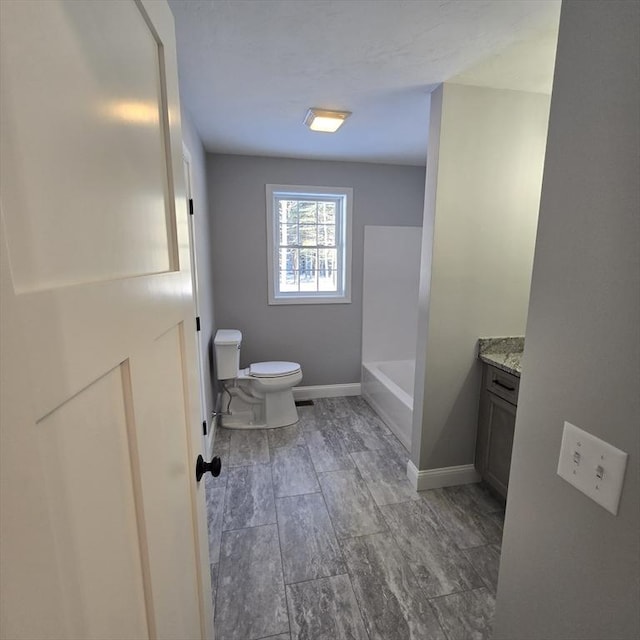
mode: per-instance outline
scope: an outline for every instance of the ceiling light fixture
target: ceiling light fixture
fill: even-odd
[[[314,108],[310,108],[307,113],[304,122],[311,130],[315,131],[332,133],[336,131],[351,114],[351,112],[345,111],[333,111]]]

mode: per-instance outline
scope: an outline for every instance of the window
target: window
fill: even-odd
[[[268,274],[269,278],[269,304],[340,303],[350,303],[351,239],[351,213],[353,190],[349,188],[339,188],[275,185],[267,185]]]

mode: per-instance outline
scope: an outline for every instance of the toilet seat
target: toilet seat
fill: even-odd
[[[264,362],[252,363],[249,367],[248,373],[250,377],[259,378],[277,378],[294,375],[300,372],[301,368],[298,363],[282,361],[270,361],[268,362]]]

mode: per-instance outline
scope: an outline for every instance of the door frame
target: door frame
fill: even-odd
[[[188,223],[189,229],[190,255],[192,287],[195,313],[198,318],[202,319],[202,313],[199,288],[195,216],[195,202],[193,198],[192,167],[191,153],[184,141],[182,147],[187,205],[189,209]],[[206,352],[203,348],[202,339],[203,332],[196,329],[196,351],[198,370],[201,413],[201,422],[206,424],[206,436],[203,432],[203,450],[207,458],[212,458],[214,422],[210,421],[210,417],[207,401],[205,366],[206,360],[205,356]]]

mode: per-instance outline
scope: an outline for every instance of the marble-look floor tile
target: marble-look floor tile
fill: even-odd
[[[500,559],[500,547],[497,545],[488,545],[486,546],[478,547],[467,549],[462,552],[472,565],[481,578],[484,584],[491,592],[495,596],[497,589]]]
[[[338,471],[320,474],[319,479],[322,490],[337,537],[344,537],[359,536],[383,531],[387,528],[384,519],[367,489],[366,485],[357,470]]]
[[[340,431],[344,439],[349,452],[355,452],[373,450],[386,449],[388,445],[386,438],[389,432],[388,428],[378,418],[370,417],[364,417],[354,412],[343,418],[334,419],[334,424]]]
[[[333,423],[324,419],[315,405],[311,407],[298,407],[298,415],[299,419],[297,424],[302,431],[305,432],[309,430],[316,430],[321,429]]]
[[[499,503],[479,485],[467,485],[419,493],[419,500],[411,500],[402,488],[409,453],[361,397],[319,399],[315,405],[298,407],[299,423],[279,429],[242,431],[218,428],[213,451],[222,458],[222,474],[217,478],[205,477],[212,563],[212,598],[217,599],[216,637],[220,640],[279,640],[337,638],[349,627],[331,628],[332,605],[322,605],[322,596],[309,596],[310,608],[302,609],[295,637],[282,598],[283,590],[324,581],[323,593],[340,592],[333,583],[349,569],[363,622],[372,640],[443,639],[434,611],[438,611],[452,638],[481,638],[491,616],[497,574],[504,512]],[[311,478],[302,451],[306,448],[322,492],[274,498],[274,480],[278,481],[281,493],[288,493],[296,475],[304,483]],[[264,529],[280,531],[267,545],[242,535]],[[279,580],[268,584],[260,576],[273,574],[272,570],[261,571],[260,564],[279,563]],[[224,548],[235,536],[238,562]],[[424,602],[428,602],[431,619],[424,612]],[[322,619],[309,621],[315,610]],[[258,565],[255,580],[250,568]]]
[[[277,528],[276,524],[228,532],[223,533],[220,561],[216,604],[215,627],[217,640],[251,640],[290,632],[289,627]]]
[[[214,449],[214,455],[217,455],[221,461],[221,468],[220,473],[216,478],[210,473],[205,473],[204,478],[205,486],[207,491],[213,488],[222,488],[226,487],[229,467],[228,460],[229,459],[228,452],[218,453],[216,453]]]
[[[447,487],[447,490],[452,500],[461,505],[466,505],[479,511],[485,513],[489,513],[500,512],[504,510],[504,506],[486,489],[478,483],[469,484]]]
[[[276,499],[276,505],[284,572],[285,584],[294,583],[346,573],[346,567],[321,493],[316,493]]]
[[[231,431],[229,446],[229,466],[236,466],[266,463],[270,461],[267,433],[265,429],[236,429]]]
[[[490,527],[490,532],[487,532],[487,537],[491,537],[492,543],[501,547],[503,534],[505,515],[505,510],[494,512],[486,514],[486,519],[492,523],[486,526]]]
[[[302,428],[298,423],[290,426],[267,430],[269,448],[271,449],[287,447],[306,446],[306,443],[303,435]]]
[[[350,398],[354,410],[362,417],[365,423],[372,423],[377,426],[376,431],[384,440],[383,446],[377,447],[369,447],[372,449],[386,450],[393,454],[396,459],[406,468],[407,463],[409,459],[409,452],[405,447],[386,425],[378,416],[373,409],[369,406],[364,398],[360,396]]]
[[[386,450],[400,462],[406,470],[407,464],[410,458],[410,453],[400,441],[393,433],[389,432],[385,437],[386,445]]]
[[[315,469],[318,473],[330,471],[344,470],[356,468],[354,463],[347,450],[343,439],[335,427],[332,426],[321,430],[309,430],[304,432],[305,440]]]
[[[223,522],[223,531],[276,523],[275,505],[270,465],[255,465],[245,467],[237,467],[229,469],[229,476],[225,499],[225,504]]]
[[[458,547],[462,549],[501,542],[502,532],[499,515],[484,513],[465,502],[461,504],[456,500],[456,492],[452,492],[449,487],[420,492],[422,498],[431,510],[434,515],[449,533]]]
[[[321,491],[311,459],[306,446],[289,448],[285,447],[273,449],[272,454],[273,485],[276,497],[291,496]]]
[[[398,545],[419,583],[428,597],[434,597],[483,586],[482,580],[466,557],[459,551],[446,531],[433,517],[423,501],[381,506],[381,510]]]
[[[219,564],[210,564],[211,593],[212,603],[212,608],[215,618],[215,606],[217,593],[217,589],[219,569]]]
[[[221,427],[217,427],[214,436],[213,450],[215,455],[219,455],[222,453],[228,453],[231,434],[232,431],[233,430]]]
[[[333,420],[346,417],[352,414],[353,410],[349,402],[348,397],[333,397],[331,398],[322,398],[315,400],[315,406],[316,410],[323,419],[328,420]]]
[[[449,640],[488,640],[491,636],[491,629],[495,605],[495,600],[492,594],[485,588],[481,588],[430,600],[430,602],[437,616],[438,620],[445,631]]]
[[[348,575],[341,575],[286,586],[291,626],[292,640],[368,640],[368,638]]]
[[[406,475],[406,468],[394,457],[389,455],[388,451],[363,451],[350,454],[376,503],[381,505],[404,502],[411,500],[420,500],[420,496],[413,488]]]
[[[350,396],[346,398],[346,399],[352,411],[357,413],[366,417],[373,417],[378,418],[378,416],[373,409],[372,409],[363,396]]]
[[[343,540],[341,543],[356,596],[360,606],[370,640],[447,640],[418,582],[414,576],[391,535],[384,533]]]
[[[221,540],[226,489],[223,487],[214,487],[206,491],[207,517],[210,563],[217,563],[219,558],[220,546]]]

